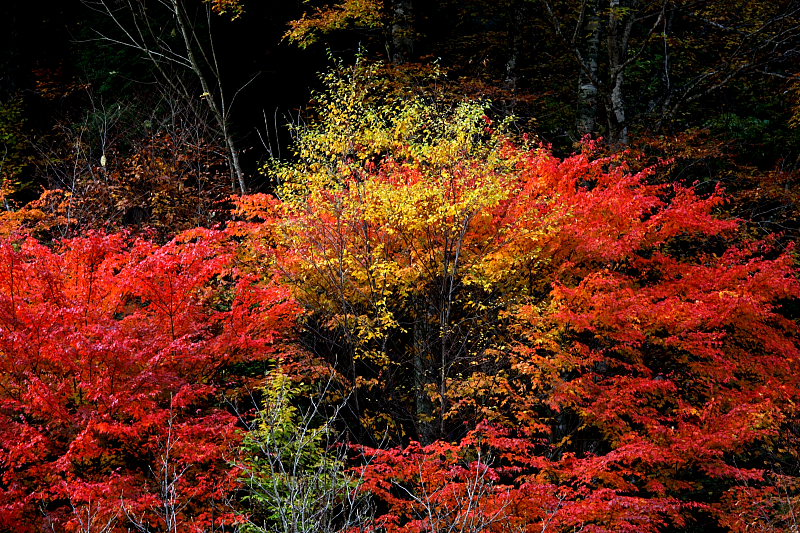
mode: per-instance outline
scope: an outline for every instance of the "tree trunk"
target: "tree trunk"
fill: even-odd
[[[668,116],[672,101],[672,93],[673,91],[671,79],[671,51],[668,36],[672,35],[672,26],[675,14],[675,10],[670,10],[665,20],[662,34],[663,46],[663,64],[662,75],[663,95],[661,103],[661,110],[656,130],[661,130]]]
[[[415,420],[419,442],[425,445],[435,442],[436,428],[433,403],[430,396],[429,389],[431,382],[432,351],[431,340],[431,331],[428,314],[428,305],[423,299],[419,305],[418,315],[414,324],[413,357],[415,409]]]
[[[224,130],[228,151],[229,163],[231,167],[231,176],[233,181],[234,177],[242,195],[247,194],[247,188],[243,170],[242,170],[239,158],[239,151],[236,146],[227,124],[226,123]]]
[[[392,62],[398,64],[408,61],[412,55],[414,39],[414,32],[412,0],[391,0],[391,7],[392,18],[391,27],[391,47],[390,54]]]
[[[503,88],[509,93],[503,105],[503,112],[505,116],[514,116],[517,99],[516,94],[518,86],[519,76],[519,64],[523,43],[523,29],[522,22],[526,16],[523,3],[519,1],[512,1],[508,11],[507,28],[507,38],[508,54],[505,66],[505,75],[503,83]]]
[[[596,82],[598,74],[598,62],[600,35],[599,0],[591,0],[586,7],[586,27],[587,40],[579,75],[577,114],[576,127],[578,135],[582,137],[596,132],[596,126],[598,102],[598,87]]]
[[[625,115],[625,106],[622,86],[624,79],[624,73],[620,70],[614,77],[614,82],[609,99],[610,103],[608,112],[609,116],[609,141],[613,144],[628,145],[628,130]]]
[[[178,0],[172,0],[172,6],[177,25],[182,37],[191,68],[199,81],[203,92],[202,97],[206,102],[220,129],[228,152],[227,157],[231,170],[232,181],[237,184],[241,194],[247,194],[246,183],[239,159],[239,153],[231,133],[228,116],[225,107],[225,99],[220,87],[219,95],[220,103],[218,104],[209,82],[196,56],[192,42],[193,36],[188,23],[184,16]]]
[[[609,142],[613,144],[620,144],[624,145],[628,143],[628,135],[625,111],[626,113],[623,89],[625,65],[627,57],[627,46],[633,24],[634,17],[626,12],[621,0],[610,0],[607,43],[609,67],[608,94],[605,95],[609,134]]]

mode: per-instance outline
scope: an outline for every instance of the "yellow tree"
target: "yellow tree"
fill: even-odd
[[[269,226],[268,239],[286,250],[276,256],[276,267],[311,313],[310,323],[338,343],[337,353],[330,354],[361,390],[353,407],[369,433],[377,428],[370,416],[381,416],[399,438],[411,436],[427,443],[461,429],[458,422],[447,420],[454,382],[473,373],[473,366],[505,333],[503,310],[511,305],[508,297],[496,297],[503,284],[526,285],[511,299],[522,300],[536,287],[527,274],[539,261],[538,242],[548,229],[547,217],[561,216],[555,206],[544,219],[526,226],[528,215],[515,209],[527,196],[524,175],[514,171],[522,154],[494,131],[480,104],[465,103],[445,113],[420,98],[391,98],[375,82],[377,67],[358,66],[327,77],[328,91],[318,97],[323,122],[298,130],[297,163],[270,165],[281,201],[249,199],[243,206],[246,213],[270,219],[269,209],[280,211]]]

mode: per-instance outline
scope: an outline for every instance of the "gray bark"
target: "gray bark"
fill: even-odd
[[[193,36],[180,5],[179,0],[172,0],[172,6],[178,28],[183,39],[191,69],[200,82],[203,93],[203,97],[216,121],[223,137],[228,151],[228,159],[231,170],[231,178],[237,183],[241,194],[247,194],[247,189],[245,179],[240,163],[238,150],[230,130],[230,123],[224,97],[220,86],[218,92],[219,104],[218,104],[211,86],[195,53],[192,42]],[[217,72],[217,81],[219,81],[219,76]]]
[[[231,132],[228,103],[225,97],[210,31],[208,37],[209,41],[205,46],[209,51],[205,50],[202,40],[186,15],[182,0],[161,0],[158,4],[170,11],[175,23],[174,34],[181,37],[182,49],[174,49],[160,37],[161,29],[152,26],[153,21],[147,10],[149,6],[141,0],[129,0],[120,6],[110,0],[82,0],[88,7],[108,17],[118,29],[122,36],[118,39],[95,30],[99,37],[111,43],[139,50],[150,62],[160,78],[166,93],[184,100],[197,116],[201,115],[196,109],[198,97],[196,90],[186,85],[182,78],[164,66],[172,65],[191,72],[200,84],[202,92],[200,97],[210,111],[224,145],[231,170],[232,190],[235,194],[237,187],[242,194],[247,193],[245,177],[239,159],[239,151]],[[211,20],[210,6],[205,5],[209,25]],[[130,20],[125,20],[124,13],[128,14]]]
[[[600,35],[599,0],[591,0],[586,7],[586,26],[585,30],[587,37],[585,51],[583,55],[583,63],[579,76],[578,99],[576,129],[580,137],[596,132],[596,125],[598,102],[598,87],[596,81],[598,77],[598,64]]]
[[[413,52],[414,38],[413,9],[411,0],[391,0],[391,9],[392,19],[390,31],[391,37],[391,44],[390,56],[393,63],[403,63],[409,60]]]
[[[608,120],[609,141],[613,144],[628,144],[628,139],[623,88],[625,70],[628,60],[627,53],[628,43],[633,23],[633,16],[625,14],[621,0],[611,0],[609,8],[608,34],[607,39],[609,66],[609,90],[606,99],[606,112]]]
[[[628,143],[628,121],[624,90],[625,72],[647,49],[650,38],[663,22],[668,0],[661,0],[658,11],[647,11],[643,9],[654,4],[645,4],[638,0],[583,0],[572,35],[566,35],[563,22],[567,19],[557,12],[549,0],[540,0],[556,34],[570,50],[580,70],[577,108],[576,127],[579,134],[583,135],[597,129],[596,112],[601,101],[607,118],[607,142],[618,145]],[[641,24],[652,17],[654,24],[642,39],[642,45],[631,53],[629,49],[630,38],[635,25]],[[602,35],[605,35],[605,53],[601,54],[599,43]],[[608,16],[600,16],[607,12]]]

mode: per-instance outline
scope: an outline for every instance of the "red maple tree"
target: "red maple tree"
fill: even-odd
[[[222,232],[200,230],[180,236],[165,246],[123,236],[94,233],[48,246],[30,239],[3,239],[0,249],[0,530],[21,532],[54,529],[66,531],[127,531],[131,527],[168,531],[200,531],[236,520],[228,500],[237,472],[228,464],[239,439],[237,418],[222,397],[237,387],[233,364],[279,356],[279,346],[291,331],[297,310],[285,290],[261,285],[236,271],[231,243]]]

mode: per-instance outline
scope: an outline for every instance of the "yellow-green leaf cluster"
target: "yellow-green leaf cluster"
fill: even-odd
[[[322,78],[326,89],[315,96],[314,116],[309,123],[295,126],[294,162],[290,164],[276,160],[268,161],[263,171],[279,184],[279,195],[286,200],[318,191],[341,187],[343,180],[373,171],[389,161],[429,168],[445,168],[462,159],[484,157],[490,166],[494,142],[499,138],[491,136],[485,116],[485,104],[478,102],[464,102],[451,108],[409,92],[399,92],[381,76],[381,65],[360,61],[351,66],[338,65]]]

